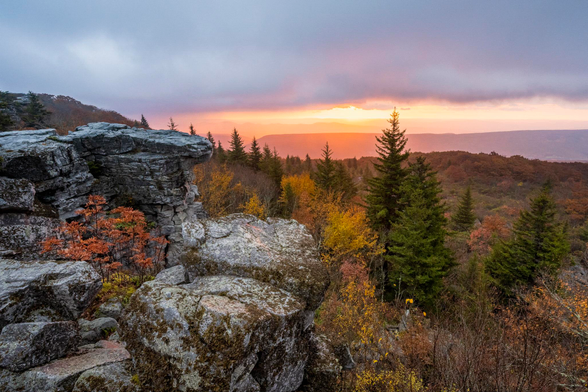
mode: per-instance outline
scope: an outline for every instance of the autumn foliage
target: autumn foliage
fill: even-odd
[[[59,227],[57,236],[49,238],[43,242],[43,253],[51,252],[64,259],[86,261],[95,267],[100,273],[104,280],[108,280],[116,271],[127,270],[142,278],[163,268],[166,246],[168,242],[163,236],[156,236],[150,233],[150,228],[143,213],[128,207],[119,207],[109,212],[105,211],[106,201],[102,196],[90,195],[84,209],[76,211],[80,219],[69,222],[65,222]]]

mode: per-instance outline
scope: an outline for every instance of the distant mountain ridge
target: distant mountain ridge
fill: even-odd
[[[532,159],[560,161],[588,161],[588,130],[530,130],[528,131],[515,131],[457,134],[407,134],[408,142],[406,147],[415,152],[454,151],[465,151],[473,153],[488,153],[495,152],[501,155],[508,156],[520,155]],[[282,156],[291,155],[304,157],[308,153],[311,158],[319,158],[323,147],[327,141],[336,158],[340,159],[376,155],[375,145],[377,133],[324,133],[316,134],[267,135],[260,138],[259,143],[275,147]]]

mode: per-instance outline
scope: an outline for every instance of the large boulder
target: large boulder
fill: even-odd
[[[34,261],[30,262],[5,259],[0,259],[0,329],[4,328],[7,324],[31,321],[60,321],[77,319],[88,306],[102,287],[102,282],[100,276],[88,263],[79,261]]]
[[[181,260],[191,281],[197,276],[218,275],[233,275],[251,278],[274,285],[291,293],[304,300],[308,310],[316,310],[321,303],[329,283],[327,271],[319,257],[317,247],[305,226],[293,220],[276,219],[260,220],[250,215],[234,214],[223,218],[185,221],[182,227],[186,250]]]
[[[0,391],[21,392],[31,391],[40,392],[71,392],[80,376],[85,372],[91,369],[104,365],[123,362],[124,363],[130,359],[130,355],[120,344],[113,342],[103,341],[99,347],[82,350],[75,355],[60,359],[55,360],[43,366],[33,368],[20,373],[12,372],[8,370],[0,369]]]
[[[265,391],[282,392],[295,391],[302,382],[304,369],[308,356],[308,344],[305,334],[305,304],[301,299],[285,291],[254,279],[229,276],[199,277],[188,285],[173,285],[155,281],[146,283],[134,294],[121,322],[122,337],[133,357],[142,383],[149,391]]]
[[[0,367],[17,372],[45,364],[50,361],[64,356],[75,350],[80,340],[78,325],[72,321],[64,322],[49,322],[29,323],[11,324],[5,327],[0,334]]]

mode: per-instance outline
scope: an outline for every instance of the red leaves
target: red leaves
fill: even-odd
[[[91,263],[102,275],[105,280],[113,273],[124,267],[128,269],[142,277],[153,269],[159,269],[165,257],[165,248],[168,243],[164,236],[153,236],[149,231],[149,226],[143,213],[128,207],[119,207],[107,214],[105,209],[106,201],[102,196],[92,194],[84,208],[75,212],[80,216],[80,221],[64,222],[58,230],[59,236],[49,238],[42,243],[43,248],[42,253],[55,252],[58,256],[72,260],[82,260]]]

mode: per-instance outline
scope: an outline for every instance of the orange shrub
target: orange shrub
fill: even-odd
[[[80,216],[80,221],[64,222],[59,229],[59,235],[43,241],[43,253],[52,252],[65,259],[86,261],[93,265],[102,276],[104,280],[108,280],[112,273],[124,267],[137,275],[143,280],[147,274],[157,272],[162,268],[165,255],[165,248],[168,242],[163,236],[153,236],[149,231],[149,226],[146,221],[143,213],[128,207],[119,207],[109,212],[105,211],[106,200],[101,196],[91,195],[84,209],[75,212]]]

